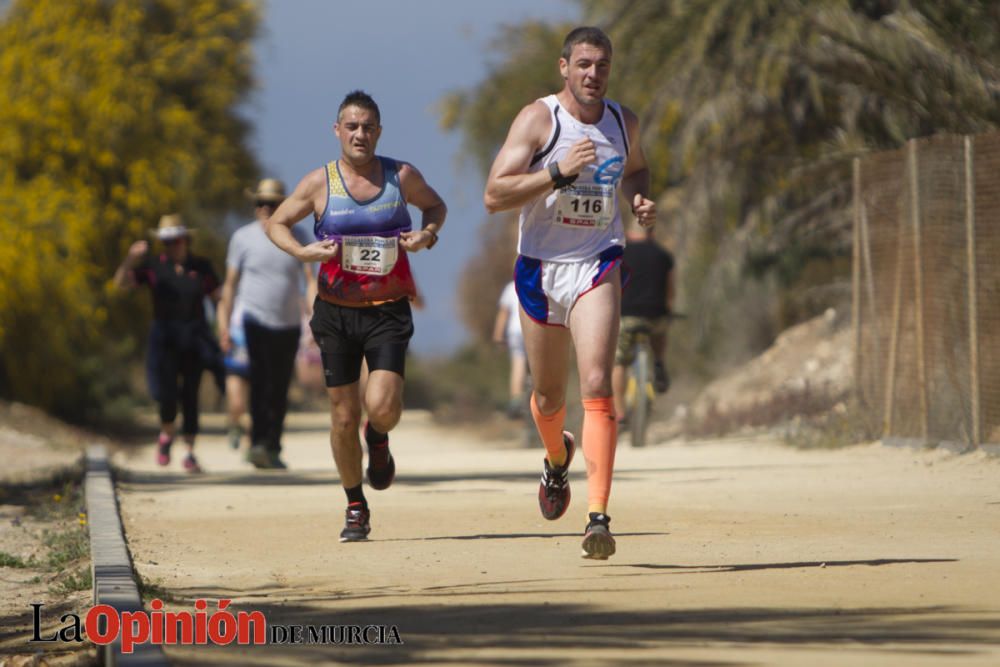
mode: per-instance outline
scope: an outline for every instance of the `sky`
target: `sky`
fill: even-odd
[[[308,172],[339,156],[339,146],[332,131],[337,109],[346,92],[361,88],[373,96],[381,110],[383,132],[376,152],[413,163],[447,203],[450,211],[436,247],[411,256],[414,273],[427,307],[415,313],[415,334],[410,347],[419,355],[442,356],[454,351],[468,336],[458,317],[456,294],[460,271],[476,248],[479,226],[488,222],[482,203],[483,179],[470,161],[462,162],[460,134],[441,131],[436,110],[439,101],[452,90],[472,87],[485,77],[492,57],[487,49],[501,26],[531,18],[569,22],[579,18],[579,8],[570,0],[506,0],[497,3],[460,0],[374,0],[348,2],[341,0],[272,0],[266,4],[263,30],[256,46],[258,89],[246,111],[257,130],[253,144],[265,177],[282,178],[289,190]],[[411,208],[415,226],[419,226],[420,212]],[[483,295],[491,301],[500,295]],[[553,68],[559,56],[553,53]]]

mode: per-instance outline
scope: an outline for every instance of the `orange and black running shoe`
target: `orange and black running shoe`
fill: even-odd
[[[560,518],[565,512],[568,507],[571,497],[568,475],[570,465],[575,449],[575,439],[569,431],[563,431],[563,440],[566,451],[566,462],[561,466],[552,466],[549,462],[547,456],[543,461],[543,471],[538,493],[538,499],[541,512],[544,519],[553,520]]]

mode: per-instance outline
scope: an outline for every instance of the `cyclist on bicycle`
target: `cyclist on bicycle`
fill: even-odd
[[[621,321],[612,379],[615,409],[620,423],[626,420],[625,394],[627,386],[628,367],[634,362],[637,332],[648,331],[654,362],[654,391],[663,394],[669,389],[670,381],[664,362],[667,344],[669,321],[675,294],[675,263],[673,255],[653,238],[654,227],[645,228],[634,225],[627,231],[623,262],[632,274],[622,296],[621,307]]]

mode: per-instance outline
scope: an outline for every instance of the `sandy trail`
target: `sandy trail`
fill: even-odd
[[[461,431],[441,429],[420,413],[407,413],[392,440],[399,473],[391,490],[366,491],[374,517],[369,543],[339,544],[345,502],[328,452],[325,415],[293,415],[286,441],[287,473],[257,473],[226,447],[219,426],[198,445],[207,475],[187,478],[176,460],[168,471],[155,468],[151,447],[115,459],[127,471],[119,487],[126,532],[140,576],[174,596],[173,607],[190,610],[196,598],[231,598],[235,609],[264,611],[270,624],[396,626],[403,645],[304,645],[167,647],[175,664],[520,664],[815,665],[1000,665],[1000,461],[978,454],[962,456],[867,446],[831,451],[801,451],[762,440],[730,440],[694,444],[668,443],[639,450],[620,445],[611,508],[619,554],[603,564],[578,558],[587,498],[581,456],[571,477],[575,496],[568,514],[556,523],[541,519],[535,498],[542,453],[505,443],[471,442]]]

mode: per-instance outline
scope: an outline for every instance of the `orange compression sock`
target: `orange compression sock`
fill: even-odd
[[[612,397],[583,399],[584,412],[582,446],[587,466],[588,494],[588,512],[605,513],[610,493],[612,475],[617,439],[617,424]]]
[[[564,465],[566,461],[566,452],[563,437],[563,432],[566,410],[564,405],[556,412],[550,415],[543,415],[538,407],[534,393],[532,393],[530,401],[531,410],[538,432],[546,449],[548,462],[554,466]]]

